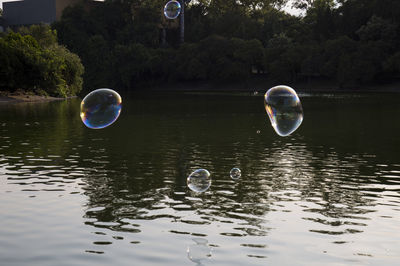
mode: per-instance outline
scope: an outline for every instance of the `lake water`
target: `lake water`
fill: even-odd
[[[399,95],[393,94],[300,94],[304,112],[304,122],[290,137],[280,137],[273,131],[263,105],[263,94],[192,93],[155,93],[124,95],[121,117],[107,129],[93,130],[86,128],[79,118],[79,99],[58,102],[6,104],[0,104],[0,265],[268,265],[398,265],[400,260],[400,108]],[[209,190],[201,194],[190,191],[186,185],[186,177],[197,168],[205,168],[211,173],[212,184]],[[240,168],[243,176],[237,181],[230,179],[229,172],[234,167]]]

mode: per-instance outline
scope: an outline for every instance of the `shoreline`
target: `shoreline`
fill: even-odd
[[[19,92],[12,93],[8,92],[0,92],[0,104],[9,103],[33,103],[42,102],[59,101],[67,99],[77,97],[75,96],[65,98],[46,96],[42,96],[33,94],[30,92],[23,92],[19,91]]]
[[[223,93],[247,93],[260,94],[264,93],[270,88],[280,85],[285,85],[293,88],[297,93],[308,93],[321,94],[326,93],[335,94],[358,93],[400,93],[400,82],[396,82],[385,84],[373,84],[349,88],[342,88],[330,81],[320,81],[302,82],[281,84],[261,79],[252,79],[246,82],[238,82],[236,83],[228,82],[192,81],[149,86],[143,86],[142,89],[120,90],[120,92],[132,93],[139,92],[174,92]],[[18,91],[14,92],[0,91],[0,104],[17,103],[35,103],[55,101],[59,101],[79,97],[77,96],[72,96],[64,98],[59,97],[45,96],[37,95],[31,92]]]

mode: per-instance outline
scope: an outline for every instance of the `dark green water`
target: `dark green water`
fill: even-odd
[[[398,265],[400,258],[400,112],[399,94],[300,95],[304,111],[304,122],[290,137],[281,138],[273,131],[264,108],[262,95],[194,93],[151,93],[123,96],[123,108],[119,120],[107,129],[92,130],[85,127],[79,117],[79,100],[29,104],[0,104],[0,265],[245,265]],[[209,169],[213,183],[207,192],[197,195],[186,187],[186,177],[197,168]],[[230,179],[229,172],[234,166],[241,168],[242,176],[237,182]]]

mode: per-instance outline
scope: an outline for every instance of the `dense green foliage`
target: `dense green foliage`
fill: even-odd
[[[82,83],[83,67],[78,56],[68,51],[65,47],[58,45],[57,41],[56,32],[48,26],[42,25],[35,25],[28,28],[24,27],[20,28],[18,32],[9,31],[0,37],[0,90],[13,92],[19,89],[25,91],[29,91],[63,97],[75,95],[82,89]]]
[[[187,4],[185,10],[185,44],[179,45],[178,21],[166,21],[162,15],[162,9],[166,1],[156,0],[107,0],[103,3],[90,4],[84,1],[79,5],[66,9],[61,20],[54,24],[61,42],[68,48],[80,56],[86,69],[84,79],[86,88],[104,87],[133,88],[143,82],[150,82],[196,80],[246,80],[256,75],[278,82],[292,82],[318,79],[331,80],[343,87],[382,82],[390,82],[400,77],[400,0],[297,0],[293,3],[304,10],[304,16],[295,18],[280,9],[288,1],[282,0],[200,0]],[[166,33],[166,42],[163,41],[163,28]]]

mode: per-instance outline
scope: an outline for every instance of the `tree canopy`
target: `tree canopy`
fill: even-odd
[[[139,86],[143,83],[188,80],[247,80],[255,76],[261,76],[268,80],[280,82],[293,82],[320,79],[329,80],[343,87],[358,86],[365,84],[395,81],[400,77],[400,42],[400,0],[294,0],[295,6],[304,10],[304,16],[296,17],[285,13],[282,7],[289,2],[285,0],[202,0],[192,1],[185,7],[185,44],[179,45],[178,22],[165,20],[161,13],[166,1],[156,0],[107,0],[103,3],[92,5],[87,3],[67,8],[64,12],[61,20],[52,26],[57,30],[61,43],[80,56],[86,69],[84,80],[86,89],[106,86],[130,89]],[[166,45],[162,39],[166,34]]]

